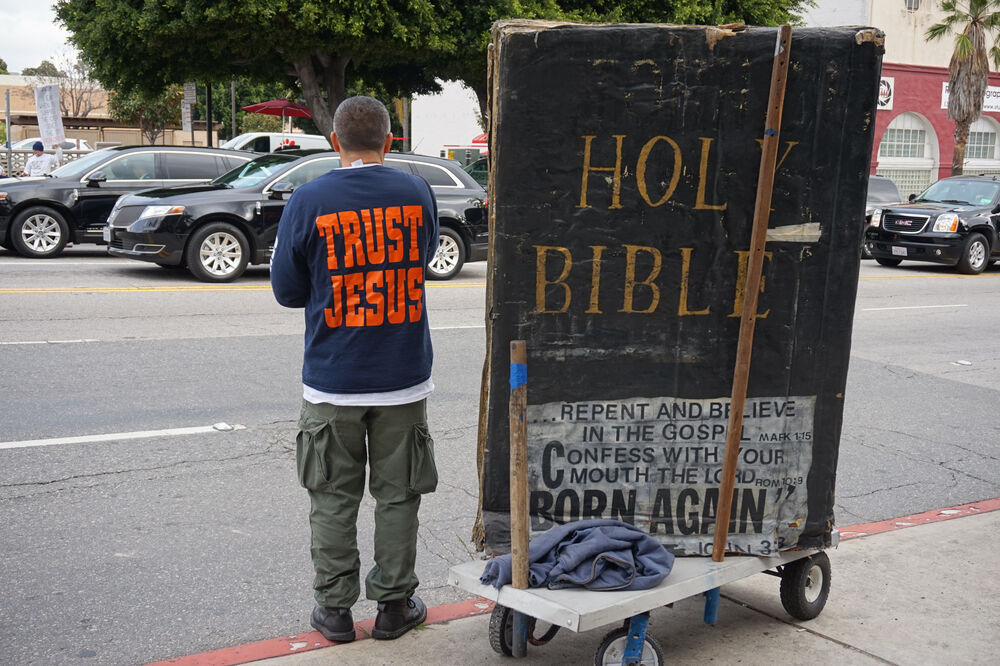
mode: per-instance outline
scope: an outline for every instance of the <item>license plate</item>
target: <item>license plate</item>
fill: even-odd
[[[894,246],[890,249],[892,254],[898,256],[907,256],[907,248],[903,247]]]
[[[110,229],[109,227],[105,227],[102,232],[103,241],[106,242],[110,242]]]

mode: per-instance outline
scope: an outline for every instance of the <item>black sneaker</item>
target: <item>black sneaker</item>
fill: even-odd
[[[355,632],[353,619],[350,608],[332,607],[326,607],[318,605],[313,609],[310,625],[319,631],[327,640],[337,642],[349,642],[355,640]]]
[[[386,640],[395,639],[422,623],[426,619],[427,613],[426,606],[418,596],[412,596],[408,599],[383,602],[378,604],[378,612],[372,633],[373,639]]]

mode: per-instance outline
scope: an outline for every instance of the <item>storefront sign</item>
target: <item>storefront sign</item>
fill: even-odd
[[[984,95],[982,112],[1000,112],[1000,87],[988,86]],[[949,93],[949,82],[942,82],[941,109],[948,109]]]
[[[880,81],[879,88],[877,108],[880,110],[890,110],[893,108],[894,86],[894,77],[882,77]]]

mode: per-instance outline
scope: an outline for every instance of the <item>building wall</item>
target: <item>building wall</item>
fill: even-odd
[[[947,68],[883,63],[882,72],[883,82],[888,81],[892,86],[891,108],[880,108],[876,115],[874,143],[871,172],[889,176],[896,182],[904,196],[919,189],[906,184],[914,182],[899,171],[930,169],[929,182],[950,176],[954,143],[954,122],[948,118],[942,87],[948,80]],[[912,118],[921,122],[928,133],[928,150],[923,163],[918,160],[886,159],[880,148],[890,124],[910,113]],[[969,173],[1000,173],[1000,145],[995,141],[994,159],[972,159],[967,153],[964,170]],[[984,129],[989,129],[1000,135],[1000,111],[985,109],[981,115],[985,120]],[[993,97],[1000,95],[1000,74],[992,73],[989,79]],[[991,101],[991,108],[1000,109],[1000,104]]]
[[[814,27],[847,26],[856,26],[869,25],[869,10],[870,0],[836,0],[817,2],[817,6],[803,12],[803,20],[806,25]]]
[[[947,67],[954,45],[954,39],[950,36],[931,42],[926,41],[926,31],[946,15],[938,9],[939,4],[938,0],[910,0],[911,7],[915,1],[918,8],[912,11],[907,8],[907,0],[870,0],[870,23],[886,33],[884,62]]]

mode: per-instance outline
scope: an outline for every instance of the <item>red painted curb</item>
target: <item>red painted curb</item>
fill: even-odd
[[[318,631],[266,640],[152,663],[147,666],[234,666],[260,660],[285,656],[333,646],[341,644],[326,640]],[[486,599],[478,598],[472,600],[428,608],[428,615],[424,624],[434,624],[491,612],[494,604]],[[369,638],[374,622],[374,618],[355,623],[356,640],[364,640]]]
[[[269,658],[275,658],[337,645],[338,643],[327,641],[318,631],[266,640],[228,648],[156,662],[146,666],[235,666]],[[947,520],[1000,510],[1000,497],[958,506],[945,508],[888,520],[839,528],[842,541]],[[434,624],[491,612],[494,603],[482,598],[429,608],[425,624]],[[356,633],[360,640],[368,639],[375,619],[369,619],[355,623]]]
[[[1000,509],[1000,498],[994,498],[968,504],[934,510],[922,513],[873,523],[861,524],[840,528],[840,535],[842,540],[862,537],[930,523],[984,513]]]

